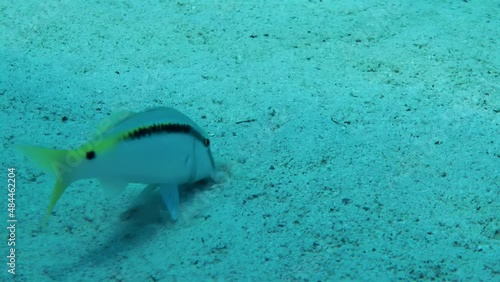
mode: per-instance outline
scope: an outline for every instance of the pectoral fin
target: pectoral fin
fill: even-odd
[[[172,219],[173,220],[177,220],[179,212],[179,189],[177,185],[167,184],[161,184],[160,187],[160,192],[164,202],[169,212]]]

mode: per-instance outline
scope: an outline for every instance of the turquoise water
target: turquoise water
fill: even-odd
[[[12,213],[16,222],[6,222],[3,232],[1,281],[500,281],[500,47],[500,5],[498,1],[82,1],[25,1],[20,3],[4,0],[0,2],[0,92],[3,148],[1,157],[4,183],[15,178],[15,195],[3,189],[4,220]],[[179,220],[171,221],[158,194],[140,195],[144,185],[132,184],[119,196],[108,199],[95,178],[73,183],[60,199],[45,229],[41,228],[55,180],[13,149],[13,144],[32,144],[51,148],[74,149],[90,140],[100,122],[116,111],[139,111],[158,106],[174,107],[187,115],[208,133],[221,182],[196,186],[181,192]],[[9,199],[16,204],[9,212]]]

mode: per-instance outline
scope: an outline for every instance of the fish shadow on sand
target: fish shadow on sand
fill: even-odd
[[[136,248],[140,248],[142,243],[151,240],[155,240],[156,234],[165,228],[171,229],[176,223],[171,220],[169,216],[160,194],[159,189],[152,188],[150,184],[137,197],[131,207],[120,215],[120,221],[112,227],[115,231],[105,236],[109,237],[103,242],[99,239],[95,242],[102,242],[97,245],[91,246],[87,251],[83,253],[77,263],[79,267],[102,268],[109,260],[113,263],[124,258],[128,257],[127,253]],[[205,180],[192,184],[187,184],[180,187],[180,201],[184,206],[188,206],[193,203],[194,196],[202,190],[207,189],[215,183]],[[181,208],[180,212],[182,215],[183,211]]]

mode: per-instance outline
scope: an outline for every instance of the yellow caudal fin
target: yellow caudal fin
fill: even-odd
[[[58,180],[54,186],[51,198],[48,209],[47,210],[43,225],[45,226],[46,225],[54,207],[56,204],[58,200],[68,186],[65,182],[61,181]]]
[[[69,184],[72,182],[71,177],[72,171],[76,168],[76,164],[78,156],[70,153],[73,151],[49,149],[35,146],[18,145],[16,147],[32,161],[37,164],[40,168],[53,175],[56,179],[56,183],[54,187],[48,209],[45,218],[44,225],[46,224],[55,205]]]

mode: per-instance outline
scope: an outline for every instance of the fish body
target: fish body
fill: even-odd
[[[178,190],[180,185],[194,182],[204,179],[214,179],[215,167],[207,135],[197,124],[185,115],[175,109],[166,107],[160,107],[137,113],[128,113],[116,115],[102,125],[96,134],[96,138],[90,142],[74,150],[56,150],[30,146],[17,146],[22,152],[56,177],[56,182],[46,216],[47,220],[59,198],[72,182],[83,179],[96,178],[100,180],[104,189],[110,194],[116,194],[124,190],[128,183],[134,183],[153,184],[159,186],[163,200],[174,220],[178,218]]]

